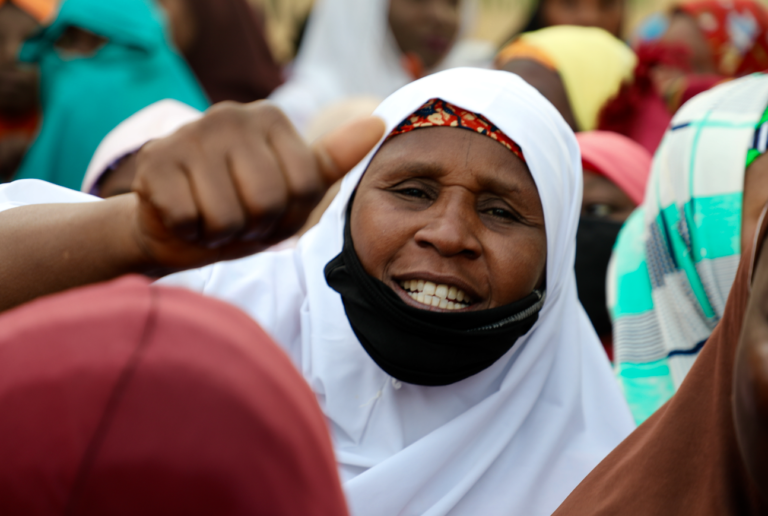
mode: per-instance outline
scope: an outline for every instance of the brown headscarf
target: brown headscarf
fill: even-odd
[[[766,514],[768,507],[761,499],[754,483],[748,474],[737,443],[731,402],[734,363],[749,295],[750,271],[753,263],[751,250],[747,249],[742,255],[742,260],[730,293],[723,317],[707,342],[677,393],[598,465],[555,512],[554,516],[642,515],[665,516],[693,515],[700,516],[744,516]],[[768,222],[764,221],[756,247],[760,249],[768,231]]]
[[[39,300],[0,316],[0,515],[155,516],[181,514],[186,516],[283,515],[343,516],[347,514],[325,421],[314,396],[287,357],[249,317],[229,305],[180,290],[150,286],[145,279],[132,277]]]
[[[274,60],[265,38],[263,24],[246,0],[185,0],[195,22],[196,36],[184,56],[213,103],[228,100],[246,103],[266,98],[282,81],[281,70]]]

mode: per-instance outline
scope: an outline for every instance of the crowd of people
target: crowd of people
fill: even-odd
[[[437,516],[502,515],[755,515],[768,513],[768,254],[763,252],[768,224],[768,8],[754,0],[681,0],[628,32],[625,0],[539,0],[526,22],[491,53],[466,41],[477,6],[472,0],[316,0],[290,64],[275,60],[259,5],[240,0],[0,0],[0,514]]]

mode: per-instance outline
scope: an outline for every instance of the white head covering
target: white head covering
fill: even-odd
[[[547,299],[537,324],[499,361],[479,374],[449,386],[431,387],[403,384],[386,375],[365,352],[350,326],[340,296],[325,283],[324,266],[342,250],[345,208],[375,151],[347,175],[337,196],[317,226],[302,237],[296,249],[266,253],[165,278],[167,284],[185,285],[236,304],[252,315],[287,350],[312,387],[328,419],[346,492],[354,516],[428,515],[433,516],[550,515],[593,467],[634,428],[628,408],[611,373],[609,362],[577,298],[574,274],[575,237],[581,206],[581,161],[576,138],[555,109],[535,90],[517,76],[504,72],[464,68],[438,73],[404,87],[382,103],[375,113],[386,121],[388,132],[431,98],[437,97],[470,111],[483,114],[521,146],[542,200],[547,232]]]
[[[401,63],[402,54],[390,29],[388,21],[390,0],[317,0],[311,14],[305,35],[290,78],[287,82],[276,90],[270,97],[288,116],[302,134],[313,117],[319,110],[334,102],[353,96],[371,96],[383,99],[412,80]],[[462,16],[464,29],[473,17],[475,0],[464,0]]]

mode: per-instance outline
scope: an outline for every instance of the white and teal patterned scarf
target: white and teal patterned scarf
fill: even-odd
[[[753,146],[756,127],[768,105],[768,75],[756,74],[717,87],[694,98],[677,113],[655,156],[644,202],[631,216],[619,235],[608,274],[608,301],[614,324],[614,355],[616,373],[637,423],[641,423],[674,394],[720,319],[740,260],[742,197],[748,149]]]

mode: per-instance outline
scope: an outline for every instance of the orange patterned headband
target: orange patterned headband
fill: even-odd
[[[398,125],[386,139],[421,128],[445,126],[465,129],[485,135],[498,142],[511,151],[524,162],[526,161],[520,146],[511,139],[482,115],[470,112],[439,99],[432,99]]]
[[[58,6],[58,0],[0,0],[0,8],[8,1],[14,4],[19,8],[24,11],[37,20],[41,24],[51,21],[56,13]]]

